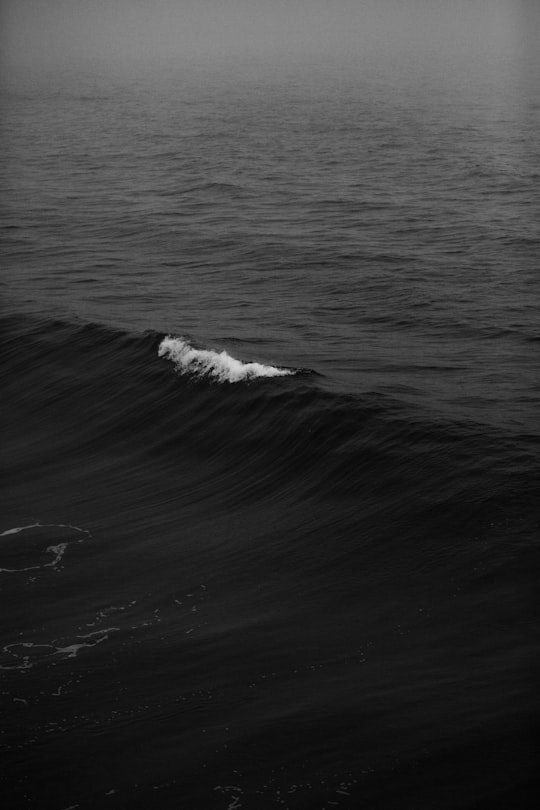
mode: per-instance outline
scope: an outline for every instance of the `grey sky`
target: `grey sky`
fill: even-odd
[[[2,52],[4,64],[96,58],[112,61],[189,55],[254,54],[350,53],[419,48],[468,52],[503,51],[515,48],[530,29],[527,19],[536,0],[2,0]]]

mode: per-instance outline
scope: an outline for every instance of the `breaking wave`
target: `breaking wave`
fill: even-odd
[[[160,357],[164,357],[172,361],[179,372],[189,374],[196,377],[203,377],[223,382],[235,383],[262,377],[277,377],[294,375],[297,370],[276,367],[255,362],[249,362],[245,363],[229,355],[225,350],[218,352],[211,350],[195,348],[182,338],[167,336],[160,343],[158,353]]]

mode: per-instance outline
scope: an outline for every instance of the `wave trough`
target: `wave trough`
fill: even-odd
[[[245,363],[231,356],[224,350],[220,352],[203,349],[196,349],[183,339],[168,336],[160,342],[158,355],[172,361],[179,372],[189,374],[198,377],[213,379],[219,382],[235,383],[262,377],[277,377],[295,375],[295,371],[291,369],[286,369],[254,362]]]

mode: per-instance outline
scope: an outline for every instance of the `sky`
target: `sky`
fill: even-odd
[[[212,57],[224,55],[258,55],[278,58],[283,55],[349,54],[419,48],[453,52],[500,52],[521,47],[536,48],[540,29],[539,0],[1,0],[1,52],[4,69],[20,64],[40,65],[45,62],[78,62],[90,59],[115,62],[176,57]]]

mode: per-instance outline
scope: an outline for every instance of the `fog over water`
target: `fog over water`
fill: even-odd
[[[455,56],[508,55],[517,50],[534,55],[538,19],[538,4],[532,0],[362,0],[49,0],[4,0],[2,5],[3,59],[8,69],[16,65],[59,63],[66,67],[92,58],[120,65],[147,58],[243,56],[272,57],[315,55],[338,56],[373,54],[379,57],[402,50]]]

